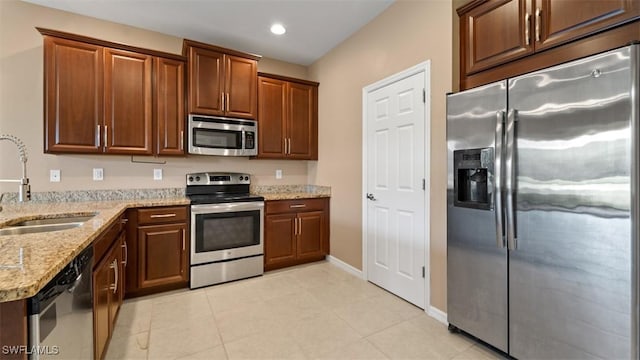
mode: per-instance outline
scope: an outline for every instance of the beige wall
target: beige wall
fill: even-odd
[[[431,148],[429,152],[431,167],[430,196],[431,229],[430,236],[431,305],[446,311],[446,199],[445,94],[452,89],[452,33],[451,0],[409,1],[399,0],[358,32],[309,67],[309,76],[321,83],[319,90],[319,162],[309,164],[310,183],[326,183],[332,185],[331,218],[331,254],[357,268],[362,269],[361,197],[363,193],[362,184],[362,89],[366,86],[426,60],[431,60]]]
[[[32,191],[47,191],[79,189],[141,188],[184,187],[184,173],[198,171],[237,171],[252,173],[256,184],[295,184],[308,182],[306,161],[249,160],[245,158],[227,158],[203,156],[191,156],[187,158],[169,158],[135,157],[136,160],[166,161],[165,165],[140,164],[132,163],[130,156],[84,155],[47,155],[43,153],[43,56],[42,37],[34,27],[41,27],[64,31],[131,45],[173,53],[180,53],[182,49],[182,39],[168,35],[73,14],[14,0],[0,0],[0,134],[9,133],[23,140],[29,150],[28,173],[32,186]],[[18,178],[20,174],[15,147],[3,140],[0,144],[0,178]],[[291,64],[271,59],[262,59],[259,63],[259,70],[293,77],[306,78],[306,67]],[[98,182],[92,181],[92,167],[104,168],[105,180]],[[49,183],[49,169],[60,169],[62,181],[58,183]],[[164,173],[163,181],[153,181],[153,168],[162,168]],[[0,183],[0,192],[17,190],[17,185]],[[275,180],[275,169],[283,169],[283,180]]]

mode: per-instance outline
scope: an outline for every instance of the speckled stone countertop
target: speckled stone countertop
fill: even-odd
[[[264,197],[266,201],[273,200],[286,200],[293,199],[316,198],[331,197],[331,190],[329,186],[306,185],[265,185],[255,186],[251,185],[251,192]]]
[[[128,208],[139,207],[181,205],[189,204],[188,198],[179,196],[154,199],[136,199],[109,201],[64,202],[10,204],[3,204],[3,209],[0,213],[0,228],[22,221],[38,218],[53,218],[73,214],[97,214],[93,218],[85,222],[82,226],[67,230],[29,234],[0,236],[0,302],[23,299],[33,296],[70,262],[78,254],[88,246]]]

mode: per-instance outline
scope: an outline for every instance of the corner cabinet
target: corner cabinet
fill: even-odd
[[[38,29],[44,36],[44,100],[45,143],[44,148],[46,153],[92,153],[142,155],[184,155],[184,83],[185,61],[181,56],[157,52],[46,29]]]
[[[473,0],[456,10],[460,18],[460,58],[461,90],[506,78],[614,48],[638,39],[639,25],[630,23],[640,20],[640,2],[636,0],[586,0],[564,1],[540,0]],[[527,58],[527,61],[513,61]]]
[[[129,220],[127,228],[129,243],[130,269],[127,273],[126,286],[127,296],[139,296],[188,286],[189,276],[189,267],[188,206],[171,206],[169,207],[154,207],[129,210],[128,214]]]
[[[251,119],[255,119],[257,108],[256,94],[257,80],[257,62],[260,57],[189,40],[184,40],[184,54],[188,59],[188,75],[189,83],[188,106],[189,113]]]
[[[265,270],[271,270],[304,263],[322,260],[329,254],[329,198],[320,198],[316,199],[284,200],[265,201],[265,244],[264,248]]]
[[[274,159],[285,159],[318,160],[318,83],[269,74],[260,73],[258,77],[258,153],[257,158]]]

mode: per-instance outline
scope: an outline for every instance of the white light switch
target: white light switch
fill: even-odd
[[[50,172],[50,182],[60,182],[61,178],[61,174],[59,169],[51,169]]]
[[[282,171],[281,169],[277,169],[275,173],[276,180],[277,179],[282,179]]]
[[[162,170],[163,169],[154,169],[153,175],[153,179],[156,180],[162,180],[163,175]]]
[[[102,181],[103,179],[103,168],[93,168],[93,180],[96,181]]]

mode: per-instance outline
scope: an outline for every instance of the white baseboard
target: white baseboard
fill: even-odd
[[[446,313],[432,306],[430,306],[426,311],[428,315],[446,325],[448,325],[447,317]]]
[[[351,274],[359,278],[363,279],[363,272],[360,270],[335,257],[330,255],[326,256],[326,260],[330,263]]]

